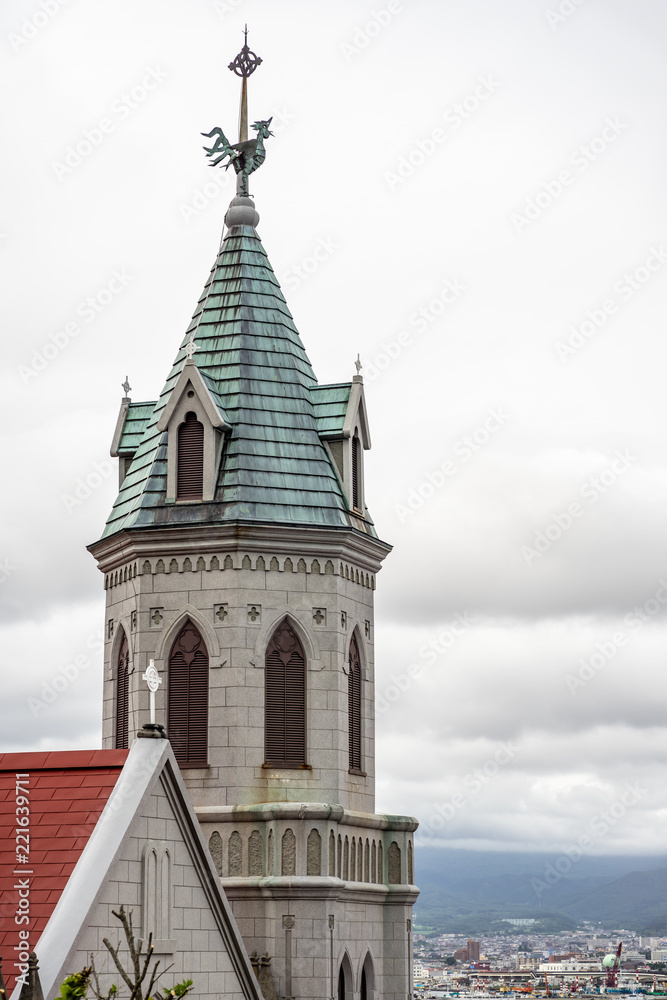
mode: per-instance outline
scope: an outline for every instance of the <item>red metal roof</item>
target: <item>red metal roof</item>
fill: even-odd
[[[33,950],[90,836],[116,782],[129,750],[94,750],[0,754],[0,953],[4,977],[10,994],[20,973],[25,942]]]

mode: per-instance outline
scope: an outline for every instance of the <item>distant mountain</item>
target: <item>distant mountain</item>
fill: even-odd
[[[623,917],[623,925],[633,929],[641,929],[655,919],[662,919],[663,926],[667,926],[667,868],[656,868],[645,871],[632,871],[609,883],[581,896],[561,908],[566,914],[594,921],[599,921],[606,925],[614,924],[619,926],[619,917]]]
[[[476,933],[511,928],[503,920],[507,918],[529,917],[538,920],[545,931],[565,930],[584,920],[598,923],[609,929],[621,927],[639,931],[650,928],[654,934],[667,930],[667,857],[624,856],[584,857],[572,863],[563,862],[563,855],[555,855],[500,852],[476,852],[422,847],[415,852],[417,882],[422,892],[414,910],[417,924],[457,933]]]

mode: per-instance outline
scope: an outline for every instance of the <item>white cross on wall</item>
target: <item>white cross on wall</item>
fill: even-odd
[[[154,660],[152,658],[146,671],[141,678],[146,681],[150,694],[150,720],[151,724],[155,724],[155,694],[159,687],[162,681],[154,664]]]

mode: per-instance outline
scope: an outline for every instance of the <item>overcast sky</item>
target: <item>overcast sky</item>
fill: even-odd
[[[235,132],[239,83],[227,70],[249,22],[251,47],[265,60],[250,82],[250,119],[274,117],[266,162],[252,180],[262,239],[321,383],[350,380],[358,351],[363,361],[374,448],[367,457],[367,500],[381,537],[394,545],[376,589],[378,809],[419,816],[424,840],[451,846],[563,851],[582,841],[589,853],[662,853],[667,781],[664,664],[667,653],[667,462],[664,424],[667,282],[666,6],[662,0],[336,0],[66,0],[4,0],[0,12],[2,128],[0,251],[3,279],[0,449],[3,457],[0,546],[1,749],[100,745],[102,579],[84,546],[99,537],[115,495],[116,469],[108,454],[126,373],[136,400],[157,398],[215,256],[233,179],[206,166],[200,133],[218,124]],[[63,693],[44,707],[55,677]]]

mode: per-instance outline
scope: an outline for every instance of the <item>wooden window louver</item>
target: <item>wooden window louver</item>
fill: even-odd
[[[306,765],[306,728],[305,715],[306,689],[305,656],[300,641],[286,619],[274,632],[268,644],[265,661],[265,763],[270,766],[299,767]]]
[[[178,427],[177,484],[177,499],[202,499],[203,493],[203,470],[204,428],[194,412],[187,412],[185,422]]]
[[[207,651],[202,636],[192,622],[188,621],[177,637],[172,647],[169,660],[167,734],[179,766],[207,766],[209,663]]]
[[[349,771],[361,772],[361,667],[358,646],[354,635],[350,643],[348,682],[348,714],[349,736]]]
[[[352,441],[352,504],[354,510],[361,510],[360,501],[360,444],[356,428]]]
[[[115,732],[115,747],[121,749],[128,748],[129,701],[128,696],[129,674],[129,646],[127,636],[124,633],[118,656],[116,675],[116,709]]]

